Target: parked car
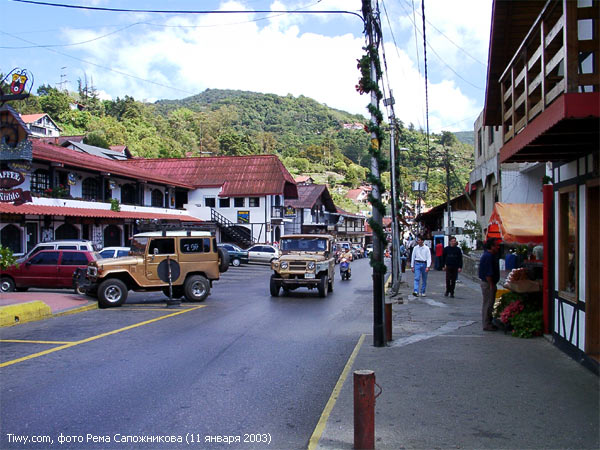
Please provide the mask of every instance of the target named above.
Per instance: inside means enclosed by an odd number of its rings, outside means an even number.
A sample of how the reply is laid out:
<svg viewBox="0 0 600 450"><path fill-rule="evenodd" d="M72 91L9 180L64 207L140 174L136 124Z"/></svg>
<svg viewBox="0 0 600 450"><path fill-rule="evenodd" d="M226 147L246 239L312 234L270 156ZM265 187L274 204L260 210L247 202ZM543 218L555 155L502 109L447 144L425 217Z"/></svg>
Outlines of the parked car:
<svg viewBox="0 0 600 450"><path fill-rule="evenodd" d="M107 247L99 252L100 257L104 259L111 258L115 258L129 255L130 247Z"/></svg>
<svg viewBox="0 0 600 450"><path fill-rule="evenodd" d="M43 288L73 288L73 274L78 269L86 270L89 263L98 260L97 253L86 250L42 250L15 265L0 271L0 292L25 291L30 287Z"/></svg>
<svg viewBox="0 0 600 450"><path fill-rule="evenodd" d="M63 250L61 249L70 250L84 250L93 252L98 250L92 241L81 239L70 239L66 240L58 240L40 243L39 243L25 255L17 259L17 262L21 263L42 250Z"/></svg>
<svg viewBox="0 0 600 450"><path fill-rule="evenodd" d="M230 264L236 267L240 266L243 263L249 263L248 251L242 249L236 245L228 243L222 243L217 246L225 250L229 253L230 260Z"/></svg>
<svg viewBox="0 0 600 450"><path fill-rule="evenodd" d="M280 257L280 253L279 249L271 245L263 244L256 244L247 249L248 253L248 258L249 262L259 262L268 263Z"/></svg>

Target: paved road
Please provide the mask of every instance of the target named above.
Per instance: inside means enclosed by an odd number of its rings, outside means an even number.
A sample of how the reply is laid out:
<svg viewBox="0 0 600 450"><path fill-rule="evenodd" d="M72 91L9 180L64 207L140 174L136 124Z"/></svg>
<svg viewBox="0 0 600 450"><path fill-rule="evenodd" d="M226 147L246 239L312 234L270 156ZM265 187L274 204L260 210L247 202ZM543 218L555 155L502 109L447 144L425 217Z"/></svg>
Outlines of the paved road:
<svg viewBox="0 0 600 450"><path fill-rule="evenodd" d="M202 304L185 303L179 309L166 309L160 294L133 294L123 308L92 311L1 330L0 367L1 404L0 419L0 448L163 448L186 447L186 437L191 447L267 448L262 440L269 439L271 448L305 448L333 388L361 333L372 329L371 271L367 259L353 262L353 280L342 283L336 273L335 291L326 298L319 298L316 291L295 291L293 296L271 298L268 292L269 267L262 265L249 265L230 269L214 287L211 296ZM238 436L254 442L232 445L204 442L208 436ZM139 443L139 437L156 437L157 442ZM170 442L166 436L183 439L181 444ZM21 436L30 438L26 445L16 442ZM126 436L134 436L132 442L122 443ZM59 446L60 435L70 437ZM33 438L52 442L30 443Z"/></svg>

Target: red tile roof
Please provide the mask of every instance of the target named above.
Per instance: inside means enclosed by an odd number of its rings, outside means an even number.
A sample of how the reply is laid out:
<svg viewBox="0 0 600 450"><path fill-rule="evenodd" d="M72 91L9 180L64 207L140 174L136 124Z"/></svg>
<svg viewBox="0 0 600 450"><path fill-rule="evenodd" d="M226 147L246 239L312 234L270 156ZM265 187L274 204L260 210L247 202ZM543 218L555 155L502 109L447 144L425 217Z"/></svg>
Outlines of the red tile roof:
<svg viewBox="0 0 600 450"><path fill-rule="evenodd" d="M41 205L36 205L31 203L27 203L17 206L7 203L0 203L0 213L11 214L45 215L101 218L134 219L155 219L201 222L203 220L187 215L166 214L135 211L115 211L102 209L82 208L65 207Z"/></svg>
<svg viewBox="0 0 600 450"><path fill-rule="evenodd" d="M32 123L47 115L46 113L40 113L36 114L33 114L21 115L21 119L26 123Z"/></svg>
<svg viewBox="0 0 600 450"><path fill-rule="evenodd" d="M220 197L238 197L242 196L284 194L286 198L297 198L297 189L293 178L276 155L251 155L245 156L202 157L178 159L138 159L119 162L126 167L135 167L165 177L176 178L181 182L196 187L222 187Z"/></svg>
<svg viewBox="0 0 600 450"><path fill-rule="evenodd" d="M181 179L176 175L169 177L158 174L150 170L146 170L133 166L125 165L123 161L116 161L84 153L66 148L44 143L36 139L33 142L33 158L39 160L62 163L67 166L98 171L108 172L112 175L133 178L143 181L165 184L182 187L191 188L192 186L181 181Z"/></svg>
<svg viewBox="0 0 600 450"><path fill-rule="evenodd" d="M326 185L311 184L309 185L297 185L298 195L298 199L286 199L285 206L290 206L294 208L312 208L321 197L322 202L328 211L336 213L336 208Z"/></svg>

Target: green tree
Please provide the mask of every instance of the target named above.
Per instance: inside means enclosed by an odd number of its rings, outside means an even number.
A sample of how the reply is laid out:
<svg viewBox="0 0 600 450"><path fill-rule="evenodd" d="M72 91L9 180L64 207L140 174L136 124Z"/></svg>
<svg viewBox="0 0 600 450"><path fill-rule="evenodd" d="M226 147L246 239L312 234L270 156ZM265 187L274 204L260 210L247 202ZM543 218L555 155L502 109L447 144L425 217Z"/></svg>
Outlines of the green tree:
<svg viewBox="0 0 600 450"><path fill-rule="evenodd" d="M70 110L70 105L72 101L69 95L54 88L49 88L46 95L41 96L38 100L43 112L48 114L52 118L56 120L64 113Z"/></svg>

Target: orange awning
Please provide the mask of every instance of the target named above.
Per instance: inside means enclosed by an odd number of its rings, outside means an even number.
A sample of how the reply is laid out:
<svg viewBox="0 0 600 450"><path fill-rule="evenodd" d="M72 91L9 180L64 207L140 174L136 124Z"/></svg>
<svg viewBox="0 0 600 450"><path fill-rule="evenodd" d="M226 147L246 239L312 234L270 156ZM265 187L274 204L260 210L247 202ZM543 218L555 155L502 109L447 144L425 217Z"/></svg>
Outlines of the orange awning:
<svg viewBox="0 0 600 450"><path fill-rule="evenodd" d="M495 237L501 239L504 243L527 244L538 244L543 243L543 204L526 204L506 203L496 202L488 225L487 238Z"/></svg>

